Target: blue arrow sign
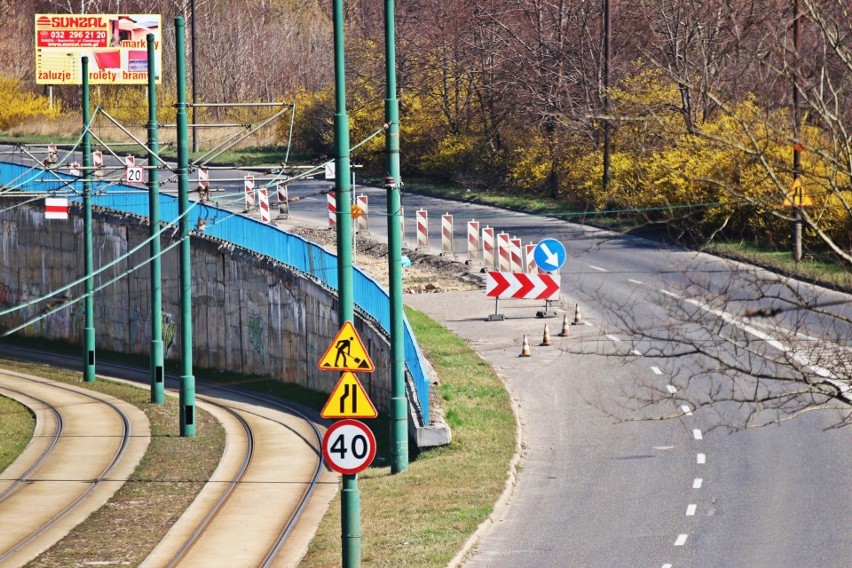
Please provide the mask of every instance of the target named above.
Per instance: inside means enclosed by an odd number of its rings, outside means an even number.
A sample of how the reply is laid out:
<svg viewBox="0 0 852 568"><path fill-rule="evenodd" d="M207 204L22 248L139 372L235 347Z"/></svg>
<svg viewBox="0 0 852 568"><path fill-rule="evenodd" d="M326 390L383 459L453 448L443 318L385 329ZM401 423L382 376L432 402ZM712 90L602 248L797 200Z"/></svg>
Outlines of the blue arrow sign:
<svg viewBox="0 0 852 568"><path fill-rule="evenodd" d="M539 242L534 251L533 255L536 265L543 270L548 271L554 271L560 269L563 265L566 259L566 252L565 248L560 241L552 238L548 238Z"/></svg>

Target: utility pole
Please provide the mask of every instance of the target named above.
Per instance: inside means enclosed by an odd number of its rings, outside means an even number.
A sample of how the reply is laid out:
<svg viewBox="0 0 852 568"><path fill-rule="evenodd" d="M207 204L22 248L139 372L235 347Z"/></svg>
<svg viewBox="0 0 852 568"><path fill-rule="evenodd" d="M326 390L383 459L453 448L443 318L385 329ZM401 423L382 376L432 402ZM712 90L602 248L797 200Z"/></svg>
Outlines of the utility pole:
<svg viewBox="0 0 852 568"><path fill-rule="evenodd" d="M191 258L189 224L189 172L185 72L185 22L179 15L175 20L176 46L177 98L176 108L177 138L177 171L179 202L180 267L181 335L181 348L183 369L179 385L180 417L180 436L185 437L194 437L196 432L195 407L195 385L192 362L192 313Z"/></svg>
<svg viewBox="0 0 852 568"><path fill-rule="evenodd" d="M86 276L85 285L84 316L85 320L84 333L84 382L95 382L95 336L93 306L94 285L93 248L91 188L91 146L89 124L91 119L90 114L89 60L87 56L83 56L81 61L82 69L82 110L83 132L81 149L82 153L83 193L84 223L84 263Z"/></svg>
<svg viewBox="0 0 852 568"><path fill-rule="evenodd" d="M390 427L392 463L391 472L395 474L408 471L408 427L407 400L405 386L403 304L402 283L400 213L401 208L400 147L399 108L396 89L395 53L394 0L385 0L386 86L385 116L386 132L386 155L388 176L386 180L388 211L388 251L391 353L391 406Z"/></svg>
<svg viewBox="0 0 852 568"><path fill-rule="evenodd" d="M602 185L605 192L609 189L611 182L611 123L609 119L610 108L609 101L610 71L611 43L611 23L610 0L604 0L603 29L604 38L603 53L603 61L604 65L603 80L604 91L603 95L604 115L605 113L604 126L603 155L603 168Z"/></svg>
<svg viewBox="0 0 852 568"><path fill-rule="evenodd" d="M352 263L351 190L349 124L346 109L344 41L344 19L343 0L333 0L334 55L336 112L334 116L336 217L337 226L338 280L338 320L341 328L348 321L354 320ZM358 568L361 564L361 542L360 497L357 474L343 474L341 504L342 568Z"/></svg>
<svg viewBox="0 0 852 568"><path fill-rule="evenodd" d="M794 70L792 100L793 107L792 111L794 126L793 165L793 176L794 182L799 179L801 171L801 159L798 140L800 135L799 112L799 91L797 83L798 77L796 71L799 67L800 41L799 19L800 21L799 0L794 0L793 38L795 63ZM794 227L794 248L793 255L796 262L802 261L802 214L801 210L804 190L800 190L790 197L793 209Z"/></svg>
<svg viewBox="0 0 852 568"><path fill-rule="evenodd" d="M149 212L151 241L149 247L151 258L150 282L151 286L151 337L150 360L151 382L151 403L164 404L164 357L162 335L161 244L159 235L160 227L159 198L159 178L157 166L158 144L158 134L154 34L147 34L148 76L148 96L149 118L147 126L148 132L148 166Z"/></svg>
<svg viewBox="0 0 852 568"><path fill-rule="evenodd" d="M192 127L192 152L194 153L198 151L196 119L197 92L198 90L196 70L196 0L191 0L191 68L192 100L191 119Z"/></svg>

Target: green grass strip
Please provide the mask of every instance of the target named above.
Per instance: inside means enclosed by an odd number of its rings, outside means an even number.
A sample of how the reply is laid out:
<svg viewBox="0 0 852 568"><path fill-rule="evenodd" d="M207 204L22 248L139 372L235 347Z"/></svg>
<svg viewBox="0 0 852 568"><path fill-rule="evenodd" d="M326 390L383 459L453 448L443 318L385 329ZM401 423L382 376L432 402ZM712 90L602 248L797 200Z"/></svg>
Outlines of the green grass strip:
<svg viewBox="0 0 852 568"><path fill-rule="evenodd" d="M0 447L0 472L4 471L20 454L30 442L35 428L35 417L27 407L12 399L0 396L0 439L2 443Z"/></svg>
<svg viewBox="0 0 852 568"><path fill-rule="evenodd" d="M391 476L389 467L381 466L372 467L359 476L362 532L362 566L381 566L443 567L449 562L481 522L486 519L504 489L510 461L514 453L516 431L508 393L494 370L463 341L420 312L408 309L406 313L424 353L434 366L440 379L438 393L454 435L451 445L424 452L411 461L409 472ZM321 568L339 565L341 556L340 500L339 495L331 505L301 566Z"/></svg>

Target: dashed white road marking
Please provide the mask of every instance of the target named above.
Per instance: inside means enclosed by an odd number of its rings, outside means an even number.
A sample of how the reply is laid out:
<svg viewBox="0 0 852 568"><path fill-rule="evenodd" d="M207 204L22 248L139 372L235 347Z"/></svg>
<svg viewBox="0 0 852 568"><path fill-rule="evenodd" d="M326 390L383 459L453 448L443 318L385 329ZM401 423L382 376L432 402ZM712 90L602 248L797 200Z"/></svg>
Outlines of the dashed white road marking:
<svg viewBox="0 0 852 568"><path fill-rule="evenodd" d="M674 544L674 546L684 546L688 538L688 534L679 534Z"/></svg>
<svg viewBox="0 0 852 568"><path fill-rule="evenodd" d="M628 279L628 282L638 285L644 284L642 283L644 282L633 279Z"/></svg>
<svg viewBox="0 0 852 568"><path fill-rule="evenodd" d="M670 445L668 446L653 446L652 449L657 450L667 450L674 449L675 446Z"/></svg>
<svg viewBox="0 0 852 568"><path fill-rule="evenodd" d="M693 429L693 435L696 441L697 440L701 440L703 439L703 435L700 429Z"/></svg>
<svg viewBox="0 0 852 568"><path fill-rule="evenodd" d="M706 462L706 455L702 453L698 453L700 454L697 454L697 464L705 464Z"/></svg>
<svg viewBox="0 0 852 568"><path fill-rule="evenodd" d="M676 294L664 289L660 289L659 291L663 294L668 296L674 298L680 299L680 296Z"/></svg>
<svg viewBox="0 0 852 568"><path fill-rule="evenodd" d="M602 272L609 272L605 269L594 265L589 265L589 267L595 270Z"/></svg>
<svg viewBox="0 0 852 568"><path fill-rule="evenodd" d="M686 516L694 516L696 512L697 508L697 504L689 504L686 511Z"/></svg>
<svg viewBox="0 0 852 568"><path fill-rule="evenodd" d="M695 478L693 482L693 489L699 489L701 488L703 483L703 479L701 478Z"/></svg>
<svg viewBox="0 0 852 568"><path fill-rule="evenodd" d="M639 351L633 348L632 353L635 355L640 357L644 355Z"/></svg>
<svg viewBox="0 0 852 568"><path fill-rule="evenodd" d="M621 342L621 340L613 335L607 335L606 337L611 340L615 342Z"/></svg>
<svg viewBox="0 0 852 568"><path fill-rule="evenodd" d="M693 414L689 406L687 405L681 405L681 409L685 416L692 416Z"/></svg>
<svg viewBox="0 0 852 568"><path fill-rule="evenodd" d="M677 393L677 388L672 385L667 385L666 387L668 391L670 394L674 394Z"/></svg>
<svg viewBox="0 0 852 568"><path fill-rule="evenodd" d="M664 568L671 568L674 566L671 564L665 564L661 567Z"/></svg>
<svg viewBox="0 0 852 568"><path fill-rule="evenodd" d="M658 368L660 367L655 366L651 366L651 370L656 374L658 375L662 375L663 373L661 369Z"/></svg>

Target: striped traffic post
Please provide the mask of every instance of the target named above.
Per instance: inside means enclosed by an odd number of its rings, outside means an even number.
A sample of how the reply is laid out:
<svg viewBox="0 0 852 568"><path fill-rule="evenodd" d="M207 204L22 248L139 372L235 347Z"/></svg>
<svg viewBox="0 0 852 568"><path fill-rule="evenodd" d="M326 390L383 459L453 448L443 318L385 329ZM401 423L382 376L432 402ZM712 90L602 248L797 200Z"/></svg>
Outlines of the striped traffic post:
<svg viewBox="0 0 852 568"><path fill-rule="evenodd" d="M454 255L453 230L453 215L446 213L441 217L441 247L442 255Z"/></svg>
<svg viewBox="0 0 852 568"><path fill-rule="evenodd" d="M510 264L512 272L523 272L522 249L522 239L513 236L510 240Z"/></svg>
<svg viewBox="0 0 852 568"><path fill-rule="evenodd" d="M244 178L245 208L246 210L250 210L254 207L256 202L254 192L255 186L254 177L251 175L245 175Z"/></svg>
<svg viewBox="0 0 852 568"><path fill-rule="evenodd" d="M525 245L525 258L524 273L536 273L538 272L536 264L534 258L534 251L537 245L538 244L530 242L532 243Z"/></svg>
<svg viewBox="0 0 852 568"><path fill-rule="evenodd" d="M496 268L495 261L495 229L487 226L482 231L483 261L483 266L490 268Z"/></svg>
<svg viewBox="0 0 852 568"><path fill-rule="evenodd" d="M416 236L417 248L425 250L429 248L428 227L428 212L423 209L419 209L416 213Z"/></svg>
<svg viewBox="0 0 852 568"><path fill-rule="evenodd" d="M198 189L201 202L209 199L210 192L209 177L209 173L208 168L203 166L198 168L197 172L198 180Z"/></svg>
<svg viewBox="0 0 852 568"><path fill-rule="evenodd" d="M364 194L356 195L356 203L360 209L360 214L357 218L357 231L360 232L368 233L369 226L368 219L368 196Z"/></svg>
<svg viewBox="0 0 852 568"><path fill-rule="evenodd" d="M330 190L327 195L327 203L328 217L329 227L336 227L336 193Z"/></svg>
<svg viewBox="0 0 852 568"><path fill-rule="evenodd" d="M103 166L103 154L100 150L92 152L93 166L95 168L94 173L96 177L103 177L104 173Z"/></svg>
<svg viewBox="0 0 852 568"><path fill-rule="evenodd" d="M467 223L468 247L468 258L472 261L480 261L480 235L479 222L472 220Z"/></svg>
<svg viewBox="0 0 852 568"><path fill-rule="evenodd" d="M497 236L497 251L498 257L497 261L498 269L503 272L511 272L511 264L510 249L511 245L510 241L510 237L508 233L499 233Z"/></svg>
<svg viewBox="0 0 852 568"><path fill-rule="evenodd" d="M277 183L277 195L279 211L278 219L289 219L289 207L288 186L283 183Z"/></svg>
<svg viewBox="0 0 852 568"><path fill-rule="evenodd" d="M271 215L267 187L262 185L258 189L260 217L262 222L267 224L271 222Z"/></svg>
<svg viewBox="0 0 852 568"><path fill-rule="evenodd" d="M125 167L135 167L135 157L132 155L127 155L125 158Z"/></svg>

